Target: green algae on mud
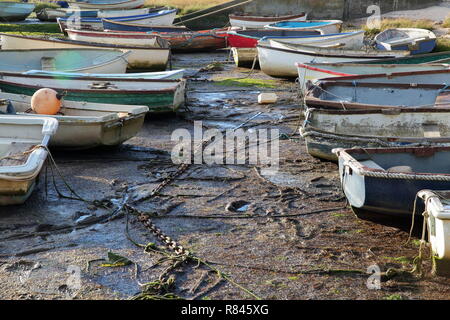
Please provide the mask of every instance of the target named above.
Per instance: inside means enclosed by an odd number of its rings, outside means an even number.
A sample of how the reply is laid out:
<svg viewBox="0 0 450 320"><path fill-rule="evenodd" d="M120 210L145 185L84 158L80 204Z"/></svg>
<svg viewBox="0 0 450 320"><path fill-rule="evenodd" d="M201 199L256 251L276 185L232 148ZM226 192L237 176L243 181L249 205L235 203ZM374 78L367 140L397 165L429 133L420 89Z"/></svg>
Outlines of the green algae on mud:
<svg viewBox="0 0 450 320"><path fill-rule="evenodd" d="M450 51L450 39L446 38L438 37L437 39L436 46L434 50L434 52L441 52Z"/></svg>
<svg viewBox="0 0 450 320"><path fill-rule="evenodd" d="M49 33L53 33L62 34L58 24L54 23L46 23L44 24L0 24L0 33L18 33L24 35L44 35Z"/></svg>
<svg viewBox="0 0 450 320"><path fill-rule="evenodd" d="M235 87L255 87L272 88L276 88L279 86L277 80L258 79L246 78L218 78L212 83L216 85Z"/></svg>

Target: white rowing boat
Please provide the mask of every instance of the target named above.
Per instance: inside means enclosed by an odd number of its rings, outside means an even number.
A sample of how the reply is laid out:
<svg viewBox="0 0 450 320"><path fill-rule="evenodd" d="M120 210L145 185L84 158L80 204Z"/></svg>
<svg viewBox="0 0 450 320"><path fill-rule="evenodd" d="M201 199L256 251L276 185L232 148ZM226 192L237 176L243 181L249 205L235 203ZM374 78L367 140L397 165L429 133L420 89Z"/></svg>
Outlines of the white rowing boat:
<svg viewBox="0 0 450 320"><path fill-rule="evenodd" d="M46 160L48 154L46 148L52 136L56 133L58 126L58 122L55 118L31 117L12 115L1 115L0 121L0 205L14 205L21 204L27 200L33 191L36 184L36 180Z"/></svg>
<svg viewBox="0 0 450 320"><path fill-rule="evenodd" d="M105 146L116 146L133 137L138 133L142 126L146 114L149 110L147 106L124 105L92 103L80 101L67 101L63 100L60 112L56 115L40 115L29 112L31 108L31 96L0 92L0 101L5 101L11 104L16 114L31 119L38 117L41 118L55 118L59 123L58 129L50 141L50 146L59 148L70 149L84 149ZM5 112L6 104L0 107L0 112Z"/></svg>
<svg viewBox="0 0 450 320"><path fill-rule="evenodd" d="M123 52L119 50L81 48L69 51L64 49L33 49L11 50L5 48L0 51L0 70L10 72L23 72L34 69L50 71L75 72L80 73L118 73L125 72L128 63L127 59L131 52Z"/></svg>
<svg viewBox="0 0 450 320"><path fill-rule="evenodd" d="M409 55L409 51L387 51L365 50L352 50L344 48L335 48L319 47L307 45L291 44L284 43L277 41L271 40L269 45L264 45L258 44L257 48L260 66L263 72L271 76L277 77L296 78L298 74L296 63L323 62L331 63L350 62L358 62L407 56Z"/></svg>
<svg viewBox="0 0 450 320"><path fill-rule="evenodd" d="M154 47L143 46L119 45L105 44L82 41L77 41L66 39L37 37L33 36L27 36L7 34L0 34L3 48L8 49L24 49L47 48L71 49L84 48L89 48L117 49L123 52L130 52L127 57L128 63L128 68L143 69L158 71L165 70L169 59L170 49L167 41L162 39L158 39ZM109 71L108 73L120 73L120 71ZM35 67L27 70L35 69L39 69Z"/></svg>

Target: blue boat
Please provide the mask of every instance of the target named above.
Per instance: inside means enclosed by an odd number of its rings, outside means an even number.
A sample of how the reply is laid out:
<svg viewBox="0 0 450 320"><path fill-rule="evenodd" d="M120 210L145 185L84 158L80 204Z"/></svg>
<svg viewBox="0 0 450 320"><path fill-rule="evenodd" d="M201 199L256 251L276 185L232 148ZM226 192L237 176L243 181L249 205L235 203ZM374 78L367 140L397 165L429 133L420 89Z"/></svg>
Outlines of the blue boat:
<svg viewBox="0 0 450 320"><path fill-rule="evenodd" d="M328 34L339 33L343 22L340 20L310 20L306 21L283 21L267 25L263 28L269 29L288 30L320 30L324 34Z"/></svg>
<svg viewBox="0 0 450 320"><path fill-rule="evenodd" d="M135 23L123 22L115 20L107 19L103 18L102 21L104 30L122 31L141 32L187 32L191 30L183 26L167 26L145 25Z"/></svg>
<svg viewBox="0 0 450 320"><path fill-rule="evenodd" d="M152 8L144 8L125 10L80 10L70 9L56 8L58 9L50 8L45 8L37 12L36 13L37 18L42 21L55 21L59 18L67 18L72 16L72 18L78 16L82 18L101 18L118 17L122 17L140 15L146 14L163 10L168 8L164 7L156 7Z"/></svg>
<svg viewBox="0 0 450 320"><path fill-rule="evenodd" d="M375 38L377 48L381 50L410 50L412 55L429 53L434 50L436 43L436 35L432 32L426 29L410 28L397 28L395 29L388 29L378 34Z"/></svg>
<svg viewBox="0 0 450 320"><path fill-rule="evenodd" d="M20 21L24 20L31 14L35 7L35 3L13 2L0 2L0 21L7 22L16 21Z"/></svg>
<svg viewBox="0 0 450 320"><path fill-rule="evenodd" d="M162 10L146 14L136 15L130 16L110 17L107 19L113 21L126 22L132 22L147 25L151 24L156 25L167 26L171 26L176 16L177 9L171 9L169 10ZM61 17L57 19L62 32L63 31L68 28L75 29L91 30L102 31L103 29L102 18L82 17L72 17Z"/></svg>
<svg viewBox="0 0 450 320"><path fill-rule="evenodd" d="M391 217L396 218L411 218L414 208L416 196L419 191L424 189L439 190L450 190L450 167L447 162L450 157L450 147L436 146L434 147L385 148L368 148L338 149L334 150L339 159L339 172L343 190L353 211L357 216L364 218L377 216L381 218ZM419 216L423 211L423 207L417 200L415 213Z"/></svg>

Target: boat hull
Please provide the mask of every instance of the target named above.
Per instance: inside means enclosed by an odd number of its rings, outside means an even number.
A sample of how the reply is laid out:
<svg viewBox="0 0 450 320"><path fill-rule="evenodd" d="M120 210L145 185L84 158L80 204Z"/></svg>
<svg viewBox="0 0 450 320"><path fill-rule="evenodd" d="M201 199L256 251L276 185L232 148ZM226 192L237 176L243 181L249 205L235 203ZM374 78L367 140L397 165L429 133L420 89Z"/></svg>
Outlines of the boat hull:
<svg viewBox="0 0 450 320"><path fill-rule="evenodd" d="M269 29L282 30L320 30L324 34L335 34L340 32L343 22L339 20L319 21L310 20L302 22L288 21L283 21L271 24L265 26L263 27Z"/></svg>
<svg viewBox="0 0 450 320"><path fill-rule="evenodd" d="M318 36L322 34L318 31L300 31L278 30L271 30L264 29L260 30L247 30L231 31L227 33L227 40L230 47L245 48L255 48L259 40L264 37L279 37L283 38L288 37L309 37Z"/></svg>
<svg viewBox="0 0 450 320"><path fill-rule="evenodd" d="M68 101L90 102L95 103L148 106L150 112L156 113L163 112L171 112L175 111L185 103L185 90L186 80L177 81L161 80L127 80L121 79L102 81L102 78L82 79L57 79L57 81L51 81L54 77L11 74L7 74L3 73L0 82L0 90L7 93L20 94L31 96L39 89L43 87L50 88L60 92L64 92L64 99ZM98 88L95 84L99 84Z"/></svg>
<svg viewBox="0 0 450 320"><path fill-rule="evenodd" d="M118 49L124 52L130 52L127 58L127 65L129 69L140 69L154 71L162 71L166 70L170 53L170 49L167 47L160 48L129 46L98 44L80 41L53 40L34 38L35 37L14 36L2 34L2 45L5 49L10 48L33 49L38 48L64 49L81 48L101 48L106 49L111 48ZM93 73L119 73L125 71L113 71L111 70L107 72L90 72Z"/></svg>
<svg viewBox="0 0 450 320"><path fill-rule="evenodd" d="M303 64L297 63L298 76L300 89L305 92L308 82L316 82L317 80L327 78L327 79L341 77L358 75L381 74L390 74L400 72L424 71L441 70L450 69L447 64L398 64L399 65L391 64L367 64L363 63L359 64L341 63L309 63Z"/></svg>
<svg viewBox="0 0 450 320"><path fill-rule="evenodd" d="M308 16L304 13L300 13L302 14L276 17L249 16L229 15L229 19L231 27L239 27L249 29L253 29L264 28L265 25L273 23L280 21L305 21Z"/></svg>
<svg viewBox="0 0 450 320"><path fill-rule="evenodd" d="M38 18L38 19L42 21L57 21L57 18L66 18L72 15L78 15L85 18L100 18L121 17L139 15L147 14L155 9L145 8L126 10L77 10L60 8L56 9L50 8L46 8L36 13ZM158 10L162 9L162 7L157 7Z"/></svg>
<svg viewBox="0 0 450 320"><path fill-rule="evenodd" d="M0 98L9 100L18 114L29 117L54 118L58 121L59 125L49 144L52 148L73 149L86 149L104 146L116 146L135 136L141 128L144 122L145 116L148 111L148 107L141 106L98 104L83 102L76 102L64 100L62 110L63 115L40 115L24 112L31 107L31 99L29 96L5 93L1 92Z"/></svg>
<svg viewBox="0 0 450 320"><path fill-rule="evenodd" d="M182 31L186 32L190 30L185 27L174 26L164 25L155 25L157 24L149 25L145 25L134 23L128 23L106 19L102 19L102 26L103 30L119 31L140 32L178 32Z"/></svg>
<svg viewBox="0 0 450 320"><path fill-rule="evenodd" d="M445 91L446 85L442 84L430 84L402 83L398 84L394 83L390 84L382 83L358 83L352 80L346 81L324 81L323 79L309 88L304 100L308 108L344 110L379 110L384 109L388 112L393 112L397 109L428 108L448 108L450 101L449 93Z"/></svg>
<svg viewBox="0 0 450 320"><path fill-rule="evenodd" d="M3 63L3 69L0 65L0 69L4 72L25 72L31 69L66 72L87 73L121 73L126 72L128 52L124 53L119 50L102 50L87 48L77 48L77 50L70 51L52 48L42 48L31 50L27 49L11 50L4 48L0 53Z"/></svg>
<svg viewBox="0 0 450 320"><path fill-rule="evenodd" d="M123 9L134 9L139 8L143 6L145 1L143 0L132 0L128 1L124 1L113 3L100 3L78 2L69 2L69 7L73 9L96 9L100 10Z"/></svg>
<svg viewBox="0 0 450 320"><path fill-rule="evenodd" d="M444 173L428 174L414 172L410 173L388 174L386 166L404 166L419 167L424 171L433 172L432 163L436 161L444 161L443 157L448 156L449 147L426 147L422 148L408 148L354 149L336 150L339 157L339 171L343 190L349 202L355 213L366 212L383 217L399 217L410 219L414 211L418 216L425 208L418 200L414 207L417 192L424 189L439 190L446 190L450 189L449 175ZM389 164L380 160L383 156L387 154ZM361 160L351 160L356 153ZM367 153L376 158L370 160ZM436 174L443 178L442 180L436 179ZM377 163L383 163L382 167Z"/></svg>
<svg viewBox="0 0 450 320"><path fill-rule="evenodd" d="M180 32L162 32L158 33L159 36L170 43L170 47L173 52L194 52L211 51L227 47L226 46L226 32L224 31L202 30L204 31Z"/></svg>
<svg viewBox="0 0 450 320"><path fill-rule="evenodd" d="M36 117L32 118L18 115L2 115L0 118L0 124L2 128L0 143L0 206L21 204L27 200L31 194L36 184L37 179L46 160L48 153L46 148L52 135L54 135L58 127L58 123L55 119L40 117Z"/></svg>
<svg viewBox="0 0 450 320"><path fill-rule="evenodd" d="M158 40L159 37L157 35L145 34L141 34L133 36L125 33L115 32L107 32L99 31L101 32L92 31L78 30L74 30L68 29L67 31L69 39L77 41L89 42L107 44L115 45L132 46L160 47Z"/></svg>
<svg viewBox="0 0 450 320"><path fill-rule="evenodd" d="M376 59L386 59L390 58L389 55L380 55L375 58L372 56L357 55L350 56L343 54L327 55L319 54L312 52L305 52L290 50L268 46L259 45L257 46L258 52L258 56L261 69L264 73L273 77L292 78L297 78L299 74L295 63L303 63L301 64L312 62L319 63L321 62L334 63L370 61Z"/></svg>
<svg viewBox="0 0 450 320"><path fill-rule="evenodd" d="M377 35L374 39L379 50L410 50L412 55L421 54L425 54L433 51L436 45L436 36L433 32L424 29L410 28L398 28L394 29L387 29Z"/></svg>
<svg viewBox="0 0 450 320"><path fill-rule="evenodd" d="M106 18L110 21L125 22L135 23L145 26L155 25L153 26L171 26L176 15L176 10L162 10L159 12L152 12L147 14L141 15L120 17L120 16ZM64 34L66 29L102 31L104 30L102 18L85 18L74 15L67 18L58 18L57 20L61 30Z"/></svg>
<svg viewBox="0 0 450 320"><path fill-rule="evenodd" d="M412 55L424 54L432 52L436 46L436 39L432 40L422 41L415 46L407 45L396 45L388 46L384 44L378 44L376 45L379 50L410 50Z"/></svg>
<svg viewBox="0 0 450 320"><path fill-rule="evenodd" d="M432 274L439 276L450 277L450 218L449 211L447 206L450 194L449 191L444 191L438 192L430 190L421 190L418 195L422 200L425 206L425 210L427 214L426 218L428 233L427 239L431 246L433 264L432 269Z"/></svg>
<svg viewBox="0 0 450 320"><path fill-rule="evenodd" d="M447 64L447 68L435 70L425 70L421 71L417 70L401 72L391 72L383 74L378 74L352 75L341 77L330 78L330 80L338 81L354 81L357 83L373 83L396 84L408 83L427 84L445 84L449 83L450 75L450 70ZM328 77L322 80L328 80Z"/></svg>
<svg viewBox="0 0 450 320"><path fill-rule="evenodd" d="M40 75L51 76L55 78L65 79L70 78L80 78L87 77L91 78L116 79L156 79L177 80L182 79L185 71L183 68L178 70L159 72L134 73L112 74L73 73L61 72L48 71L36 70L29 70L23 74Z"/></svg>
<svg viewBox="0 0 450 320"><path fill-rule="evenodd" d="M30 3L10 2L0 2L0 21L6 22L23 21L31 14L35 7L35 4Z"/></svg>
<svg viewBox="0 0 450 320"><path fill-rule="evenodd" d="M17 205L23 204L31 195L34 190L36 183L36 178L26 181L11 181L7 179L0 179L0 206Z"/></svg>
<svg viewBox="0 0 450 320"><path fill-rule="evenodd" d="M398 110L394 112L374 111L339 111L308 109L305 116L306 120L304 124L300 129L300 134L305 140L308 152L312 156L326 160L337 161L337 156L331 151L336 148L346 149L356 147L366 148L385 147L393 147L427 145L450 145L450 122L448 122L450 111L440 109Z"/></svg>
<svg viewBox="0 0 450 320"><path fill-rule="evenodd" d="M258 56L256 48L237 48L233 47L231 49L233 56L234 62L237 67L250 68L252 67L259 68L259 63Z"/></svg>

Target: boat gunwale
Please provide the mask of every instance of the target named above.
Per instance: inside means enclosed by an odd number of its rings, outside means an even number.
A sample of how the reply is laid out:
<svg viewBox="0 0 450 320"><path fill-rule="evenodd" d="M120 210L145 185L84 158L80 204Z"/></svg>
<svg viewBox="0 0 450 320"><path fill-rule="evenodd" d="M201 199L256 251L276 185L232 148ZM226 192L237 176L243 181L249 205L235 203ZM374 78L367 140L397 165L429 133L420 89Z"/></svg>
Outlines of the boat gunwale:
<svg viewBox="0 0 450 320"><path fill-rule="evenodd" d="M353 80L365 79L369 79L383 77L387 78L392 77L412 76L417 75L423 75L439 73L438 74L444 73L442 74L449 73L450 75L450 67L449 69L437 70L433 70L411 71L400 72L386 73L372 74L358 75L352 75L339 77L329 78L322 78L319 80L330 81Z"/></svg>
<svg viewBox="0 0 450 320"><path fill-rule="evenodd" d="M1 81L3 76L19 77L30 78L40 78L54 80L62 79L73 80L97 80L95 81L104 80L113 80L123 82L134 82L153 83L157 82L170 83L174 83L175 85L183 81L185 81L184 78L178 79L146 79L140 78L136 79L130 78L95 77L83 76L70 76L66 77L59 75L28 74L24 73L4 72L0 72L0 79Z"/></svg>
<svg viewBox="0 0 450 320"><path fill-rule="evenodd" d="M151 18L161 17L170 14L177 11L177 9L163 9L161 10L144 14L127 16L109 17L110 20L115 21L114 19L130 19L130 21L138 21ZM70 16L68 17L57 17L57 21L60 22L58 21L66 22L70 20L79 20L79 22L84 23L101 23L103 18L101 17L80 17L74 18ZM161 11L166 11L162 13L158 12Z"/></svg>
<svg viewBox="0 0 450 320"><path fill-rule="evenodd" d="M365 61L370 58L374 58L375 61L383 59L391 59L396 57L392 55L394 55L396 51L385 51L388 52L393 52L393 54L389 55L389 53L385 56L372 56L368 57L362 56L353 55L355 56L341 54L343 55L330 54L322 53L314 53L306 51L297 50L293 50L281 48L277 48L270 46L265 45L257 44L256 48L261 48L271 50L285 52L289 53L306 55L311 56L330 57L343 58L362 59L366 59ZM403 50L399 51L403 53Z"/></svg>
<svg viewBox="0 0 450 320"><path fill-rule="evenodd" d="M155 26L149 25L150 26L143 25L136 23L125 22L119 21L111 20L108 18L101 18L101 20L102 24L104 20L106 22L108 23L122 25L128 26L143 27L147 27L151 28L153 27L166 28L170 28L182 30L190 30L186 27L182 26L174 26L176 25L169 26L153 25Z"/></svg>
<svg viewBox="0 0 450 320"><path fill-rule="evenodd" d="M345 108L358 109L405 109L409 110L421 108L423 109L426 107L410 107L398 105L398 106L375 104L360 103L328 100L319 98L313 95L319 90L322 92L326 91L323 87L329 84L336 86L355 87L355 82L335 82L331 80L325 81L320 80L319 82L313 84L305 98L305 103L309 108L310 105L322 107L323 106L330 108L341 109ZM407 89L414 88L434 90L444 89L447 86L443 84L421 84L399 83L392 83L388 84L384 83L358 83L357 87L393 88L400 89ZM450 108L447 107L436 107L445 110Z"/></svg>
<svg viewBox="0 0 450 320"><path fill-rule="evenodd" d="M110 3L91 3L87 1L67 1L68 4L70 8L71 3L72 4L76 6L78 5L76 4L82 3L82 5L86 4L93 5L100 5L98 6L107 5L113 5L124 4L128 3L137 2L137 0L123 0L125 1L121 1Z"/></svg>
<svg viewBox="0 0 450 320"><path fill-rule="evenodd" d="M433 63L441 63L438 61L446 60L450 60L450 51L443 51L441 52L434 52L421 54L389 58L385 60L390 61L408 61L408 60L424 58L438 56L449 56L446 58L436 60L432 60ZM372 59L374 60L368 60L363 63L367 64L379 64L376 62L381 62L377 59ZM360 62L348 61L346 62L339 62L337 63L346 64L351 64L349 65L356 64L360 64ZM429 63L427 62L423 62L425 63L420 63L418 64L423 64L425 65ZM386 63L389 64L393 64L391 63Z"/></svg>
<svg viewBox="0 0 450 320"><path fill-rule="evenodd" d="M269 24L265 25L264 28L270 29L289 30L293 30L293 31L297 30L318 29L330 26L337 25L341 25L342 27L343 21L341 20L312 20L300 21L296 21L282 20L284 21L279 21ZM319 22L324 24L317 25L315 26L295 27L281 27L274 25L280 23L284 23L282 22L295 23L297 22L302 23L315 23Z"/></svg>
<svg viewBox="0 0 450 320"><path fill-rule="evenodd" d="M419 143L423 142L432 143L446 143L450 142L450 135L442 137L430 137L396 136L368 135L346 133L341 133L324 129L322 129L311 124L310 118L319 115L330 115L334 116L339 115L343 116L380 114L386 116L403 114L408 113L450 113L450 109L414 108L412 110L406 109L396 109L396 114L387 113L383 110L378 109L368 110L336 110L324 109L308 108L308 120L301 128L301 132L307 133L310 135L314 136L314 133L320 133L332 135L338 137L346 138L377 139L393 142L402 141L414 143Z"/></svg>
<svg viewBox="0 0 450 320"><path fill-rule="evenodd" d="M124 60L127 64L128 62L127 58L131 53L131 51L126 51L124 52L120 50L114 50L116 49L110 51L117 51L118 55L114 57L107 61L100 63L87 65L81 68L77 68L75 72L83 72L83 70L87 70L91 69L95 67L96 68L110 65L115 63L120 60ZM34 51L57 51L66 50L64 49L60 49L52 48L50 49L2 49L0 52L12 52L21 51L19 52L27 51L25 52ZM103 51L107 51L109 50L95 49L86 48L82 48L80 49L75 49L78 50L92 50ZM65 71L60 71L63 72Z"/></svg>
<svg viewBox="0 0 450 320"><path fill-rule="evenodd" d="M427 177L437 176L438 175L446 178L450 178L450 173L433 173L413 172L409 173L407 172L393 173L383 169L372 168L364 165L358 160L353 157L351 153L362 154L368 154L369 156L372 154L391 154L400 153L425 154L433 152L433 154L442 151L450 151L450 146L426 146L422 147L412 147L370 148L363 148L359 147L349 148L336 148L331 151L339 157L337 158L344 160L344 166L348 166L357 172L360 176L366 176L372 173L382 173L386 174L388 179L397 179L401 180L406 178L401 176L411 177L415 180L427 180ZM380 177L371 177L372 178L380 179Z"/></svg>
<svg viewBox="0 0 450 320"><path fill-rule="evenodd" d="M70 92L79 93L100 93L104 94L109 93L109 94L113 93L126 94L153 94L162 93L160 94L168 93L172 93L177 91L183 84L185 80L181 80L175 85L169 88L162 89L156 90L149 90L145 89L141 90L126 90L122 89L118 90L104 89L83 89L69 88L71 89L56 88L51 86L47 87L57 91L61 91L61 90ZM20 83L15 82L1 79L1 75L4 73L0 73L0 83L8 85L13 85L17 87L22 87L32 89L38 89L43 88L43 86ZM18 75L24 77L29 77L29 75ZM35 77L41 78L41 76L37 76ZM69 99L68 99L70 101L74 101ZM16 74L13 76L17 76Z"/></svg>
<svg viewBox="0 0 450 320"><path fill-rule="evenodd" d="M275 22L279 21L288 20L299 18L306 16L306 12L302 12L302 13L294 15L288 15L276 17L270 16L266 17L262 16L254 16L248 15L250 16L243 15L229 14L229 19L232 19L240 21L248 21L253 22L251 21L258 22Z"/></svg>
<svg viewBox="0 0 450 320"><path fill-rule="evenodd" d="M416 108L399 108L395 109L396 114L391 114L385 110L379 109L366 109L344 110L327 109L313 108L308 108L308 111L315 113L320 113L332 115L353 115L353 114L357 115L374 114L393 115L397 115L401 113L450 113L450 109L446 108L422 108L418 107Z"/></svg>
<svg viewBox="0 0 450 320"><path fill-rule="evenodd" d="M430 30L425 29L421 28L388 28L390 29L386 29L379 33L374 37L374 41L381 44L387 44L390 46L400 45L404 45L409 43L412 41L419 43L425 42L428 41L436 41L437 37L435 33ZM422 33L427 35L427 37L418 41L412 38L402 38L406 42L392 44L389 40L379 40L381 34L383 34L393 30L398 30L403 31L406 33L409 31L414 31Z"/></svg>
<svg viewBox="0 0 450 320"><path fill-rule="evenodd" d="M309 66L305 64L296 62L296 65L298 69L302 68L304 69L321 72L321 73L325 73L342 77L352 76L354 74L348 74L334 71L325 69L323 69L316 67ZM329 78L320 78L323 79L331 79Z"/></svg>
<svg viewBox="0 0 450 320"><path fill-rule="evenodd" d="M104 50L116 50L120 51L122 49L145 50L170 50L170 46L162 41L164 47L135 46L100 43L69 39L61 38L48 39L31 36L27 36L21 35L0 33L0 36L10 36L18 38L32 40L36 41L53 42L79 45L83 45L94 48L60 48L42 49L6 49L9 50L20 50L24 51L35 50L65 50L69 49L84 50L99 50L95 48L99 47L100 48L104 48ZM66 29L66 30L77 31L79 30Z"/></svg>

